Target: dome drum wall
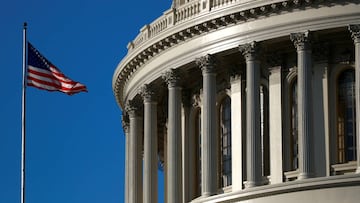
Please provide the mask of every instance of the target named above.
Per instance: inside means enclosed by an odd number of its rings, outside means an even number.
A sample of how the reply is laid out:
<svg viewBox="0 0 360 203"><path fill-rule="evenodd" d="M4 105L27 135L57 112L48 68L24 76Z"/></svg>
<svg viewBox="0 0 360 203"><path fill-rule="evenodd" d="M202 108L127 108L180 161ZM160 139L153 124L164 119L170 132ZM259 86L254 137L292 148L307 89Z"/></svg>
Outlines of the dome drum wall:
<svg viewBox="0 0 360 203"><path fill-rule="evenodd" d="M118 65L113 76L113 90L118 104L124 111L123 123L129 147L126 156L137 164L126 163L127 176L126 185L128 203L134 200L132 190L141 192L145 199L158 189L150 187L150 181L139 181L142 156L146 158L151 150L151 172L156 171L156 162L161 162L166 180L165 198L170 202L250 202L254 203L271 202L357 202L360 197L360 115L360 42L359 38L360 22L360 0L253 0L190 0L186 2L179 0L174 3L173 7L152 23L143 27L138 35L128 46L128 53ZM224 115L222 109L224 98L229 98L230 114ZM138 90L151 86L157 95L148 95ZM340 80L344 72L354 76L354 81ZM144 135L155 140L156 144L141 143ZM144 173L144 180L157 181L148 173ZM159 197L152 196L154 202ZM140 126L146 129L133 129Z"/></svg>

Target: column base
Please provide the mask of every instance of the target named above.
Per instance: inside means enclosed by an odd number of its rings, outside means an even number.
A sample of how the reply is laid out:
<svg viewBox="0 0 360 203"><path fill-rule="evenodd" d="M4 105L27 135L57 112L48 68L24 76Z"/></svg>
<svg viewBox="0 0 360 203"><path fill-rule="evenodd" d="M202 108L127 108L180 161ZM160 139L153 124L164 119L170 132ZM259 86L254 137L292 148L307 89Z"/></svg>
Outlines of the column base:
<svg viewBox="0 0 360 203"><path fill-rule="evenodd" d="M245 189L254 187L264 185L263 181L245 181L244 184Z"/></svg>
<svg viewBox="0 0 360 203"><path fill-rule="evenodd" d="M355 172L356 174L360 174L360 166L358 166Z"/></svg>
<svg viewBox="0 0 360 203"><path fill-rule="evenodd" d="M301 180L311 178L315 176L311 173L300 173L297 178L297 180Z"/></svg>
<svg viewBox="0 0 360 203"><path fill-rule="evenodd" d="M202 193L202 196L200 197L205 198L218 194L217 193L207 192Z"/></svg>

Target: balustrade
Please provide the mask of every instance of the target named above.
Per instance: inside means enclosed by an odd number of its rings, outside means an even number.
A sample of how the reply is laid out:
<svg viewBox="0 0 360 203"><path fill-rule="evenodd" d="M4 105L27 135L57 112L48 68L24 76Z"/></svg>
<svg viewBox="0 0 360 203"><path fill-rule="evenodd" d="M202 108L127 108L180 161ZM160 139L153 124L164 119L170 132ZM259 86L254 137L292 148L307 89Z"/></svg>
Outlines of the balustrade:
<svg viewBox="0 0 360 203"><path fill-rule="evenodd" d="M169 28L178 23L182 23L200 15L200 14L214 10L222 9L226 7L235 6L240 7L244 6L244 8L251 3L253 5L260 4L258 5L263 5L265 1L261 0L253 1L249 0L243 1L245 0L191 0L181 5L164 12L164 14L148 25L146 25L140 30L140 34L132 41L128 47L128 51L135 49L148 40L157 36L165 30ZM281 2L278 0L272 4L276 5L274 4L277 2Z"/></svg>

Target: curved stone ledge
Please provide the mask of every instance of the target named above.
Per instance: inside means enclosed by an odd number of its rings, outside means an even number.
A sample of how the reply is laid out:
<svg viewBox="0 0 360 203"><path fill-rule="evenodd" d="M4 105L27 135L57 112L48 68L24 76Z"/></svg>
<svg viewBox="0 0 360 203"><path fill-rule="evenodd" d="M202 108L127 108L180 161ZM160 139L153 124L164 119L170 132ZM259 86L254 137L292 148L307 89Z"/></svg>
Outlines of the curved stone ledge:
<svg viewBox="0 0 360 203"><path fill-rule="evenodd" d="M274 16L280 16L287 13L311 9L317 9L321 7L332 7L338 5L347 5L355 3L359 5L359 1L322 0L289 0L285 1L256 1L253 3L246 2L241 4L237 1L232 1L235 3L214 7L207 12L203 13L200 12L191 18L184 20L179 24L175 24L176 15L169 16L170 11L176 13L176 10L170 10L149 26L145 26L142 30L142 35L137 37L134 43L130 43L129 47L129 51L127 55L120 63L115 71L113 79L113 88L116 99L120 106L124 106L123 102L127 96L123 94L127 84L132 78L134 73L138 71L140 67L152 60L156 56L175 46L189 41L192 39L217 31L246 23L250 23L263 18ZM275 30L282 29L280 24L278 28L274 28L270 35L274 37ZM314 28L321 25L311 22ZM252 33L239 33L240 36L245 34L249 35ZM303 27L310 26L303 22ZM255 35L265 34L260 32ZM169 25L172 21L173 25Z"/></svg>
<svg viewBox="0 0 360 203"><path fill-rule="evenodd" d="M309 193L316 193L317 190L322 190L321 196L323 196L323 200L328 200L325 202L336 202L336 199L331 200L328 196L325 195L324 190L328 189L331 194L331 190L336 190L343 189L345 192L347 187L356 187L357 189L350 190L357 195L356 195L351 198L355 199L359 198L358 192L360 191L360 174L351 174L353 175L348 175L325 177L300 180L277 184L263 186L245 189L246 190L235 191L205 198L198 198L192 201L192 203L198 203L205 202L209 203L216 202L238 202L243 201L250 200L255 203L262 202L276 202L276 200L283 200L290 197L292 203L303 202L312 202L305 199L310 199L313 197L305 195L312 195ZM342 196L337 198L344 200L349 197ZM349 201L340 201L343 202L353 202L348 200ZM340 193L336 192L337 197ZM316 201L313 199L314 203Z"/></svg>

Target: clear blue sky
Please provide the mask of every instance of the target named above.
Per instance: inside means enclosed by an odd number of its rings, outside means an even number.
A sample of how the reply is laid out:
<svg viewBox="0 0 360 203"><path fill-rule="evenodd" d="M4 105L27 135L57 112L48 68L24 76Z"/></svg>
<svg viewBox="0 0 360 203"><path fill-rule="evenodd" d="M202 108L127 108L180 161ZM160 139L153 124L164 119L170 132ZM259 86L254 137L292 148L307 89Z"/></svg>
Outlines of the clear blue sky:
<svg viewBox="0 0 360 203"><path fill-rule="evenodd" d="M28 24L28 40L46 57L69 77L87 85L89 92L70 96L57 92L49 92L29 87L27 91L27 122L26 203L118 203L124 201L124 165L125 139L121 125L121 112L115 101L112 90L112 76L117 65L127 52L127 43L135 38L142 26L150 23L171 6L171 0L161 1L137 0L82 0L64 0L60 1L38 0L14 0L3 1L0 7L0 38L1 42L0 55L1 80L0 107L0 203L20 203L21 115L22 57L22 25L25 20ZM162 180L160 180L160 202L162 202Z"/></svg>

